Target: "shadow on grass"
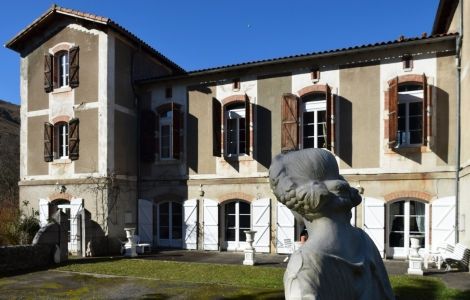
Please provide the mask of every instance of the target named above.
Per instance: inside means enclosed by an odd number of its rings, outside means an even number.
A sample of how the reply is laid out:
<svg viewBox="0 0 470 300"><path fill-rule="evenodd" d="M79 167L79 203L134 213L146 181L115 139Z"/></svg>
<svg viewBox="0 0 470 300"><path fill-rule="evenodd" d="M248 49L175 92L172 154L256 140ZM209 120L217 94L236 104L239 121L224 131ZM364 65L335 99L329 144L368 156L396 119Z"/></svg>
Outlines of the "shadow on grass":
<svg viewBox="0 0 470 300"><path fill-rule="evenodd" d="M283 290L275 290L273 291L265 291L250 293L242 293L238 295L228 296L207 295L207 294L203 295L199 295L195 294L190 296L188 299L207 299L205 298L211 299L215 297L215 299L236 300L273 300L284 299L284 294ZM151 299L162 300L167 299L174 298L174 295L170 295L159 293L153 293L151 294L147 294L140 297L140 299Z"/></svg>
<svg viewBox="0 0 470 300"><path fill-rule="evenodd" d="M427 278L405 277L392 279L393 289L397 300L418 300L422 299L426 300L437 299L470 299L470 290L464 291L458 291L460 290L446 288L445 284L441 280Z"/></svg>

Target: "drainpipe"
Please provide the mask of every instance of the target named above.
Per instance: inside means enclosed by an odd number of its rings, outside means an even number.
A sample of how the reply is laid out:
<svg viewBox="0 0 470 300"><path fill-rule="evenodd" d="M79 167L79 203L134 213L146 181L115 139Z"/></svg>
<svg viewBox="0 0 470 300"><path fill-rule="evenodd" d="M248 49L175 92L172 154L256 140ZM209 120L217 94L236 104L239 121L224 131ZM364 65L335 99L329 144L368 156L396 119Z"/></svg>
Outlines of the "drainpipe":
<svg viewBox="0 0 470 300"><path fill-rule="evenodd" d="M456 158L455 181L455 195L456 199L455 206L455 243L459 243L459 198L460 176L461 152L460 150L461 146L461 52L463 29L463 2L465 1L460 1L459 10L459 34L456 41L456 61L457 99L456 134L457 142L456 149Z"/></svg>

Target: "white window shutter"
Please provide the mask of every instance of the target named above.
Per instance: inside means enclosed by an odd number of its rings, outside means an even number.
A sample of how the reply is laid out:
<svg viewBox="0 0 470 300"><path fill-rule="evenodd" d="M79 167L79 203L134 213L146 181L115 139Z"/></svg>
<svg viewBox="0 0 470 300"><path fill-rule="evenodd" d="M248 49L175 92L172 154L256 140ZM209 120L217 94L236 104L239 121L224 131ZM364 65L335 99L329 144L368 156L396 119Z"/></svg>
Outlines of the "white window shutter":
<svg viewBox="0 0 470 300"><path fill-rule="evenodd" d="M183 218L184 222L183 227L183 238L184 236L183 247L185 249L197 249L197 237L198 229L197 231L198 209L198 202L195 198L191 200L184 201Z"/></svg>
<svg viewBox="0 0 470 300"><path fill-rule="evenodd" d="M252 202L252 230L256 231L255 237L253 245L255 248L256 252L270 253L270 216L271 212L270 207L271 207L269 198L265 198L263 199L259 199Z"/></svg>
<svg viewBox="0 0 470 300"><path fill-rule="evenodd" d="M47 225L49 216L49 201L46 199L39 199L39 214L40 226L43 227Z"/></svg>
<svg viewBox="0 0 470 300"><path fill-rule="evenodd" d="M204 231L203 233L204 237L204 250L219 250L219 211L218 202L210 199L203 199L204 212L203 210L204 218L204 223L203 227Z"/></svg>
<svg viewBox="0 0 470 300"><path fill-rule="evenodd" d="M445 243L454 244L455 240L455 197L452 196L433 200L431 204L432 224L432 249L435 250L441 243Z"/></svg>
<svg viewBox="0 0 470 300"><path fill-rule="evenodd" d="M278 201L277 206L277 220L276 237L276 241L277 253L288 254L293 252L293 246L295 242L295 231L294 227L295 223L295 218L293 214L288 207ZM285 241L290 240L290 245Z"/></svg>
<svg viewBox="0 0 470 300"><path fill-rule="evenodd" d="M138 230L140 241L140 243L146 243L153 244L153 202L149 200L143 199L138 199L138 208L139 212L138 219Z"/></svg>
<svg viewBox="0 0 470 300"><path fill-rule="evenodd" d="M83 210L84 206L84 202L82 198L72 198L70 202L70 236L69 251L73 253L77 253L81 244L81 228L78 228L80 223L79 224L79 219Z"/></svg>
<svg viewBox="0 0 470 300"><path fill-rule="evenodd" d="M351 218L350 223L354 228L356 225L356 207L353 207L351 210L352 217Z"/></svg>
<svg viewBox="0 0 470 300"><path fill-rule="evenodd" d="M372 239L381 255L383 258L385 255L385 204L383 200L376 199L370 198L364 198L364 230L369 236Z"/></svg>

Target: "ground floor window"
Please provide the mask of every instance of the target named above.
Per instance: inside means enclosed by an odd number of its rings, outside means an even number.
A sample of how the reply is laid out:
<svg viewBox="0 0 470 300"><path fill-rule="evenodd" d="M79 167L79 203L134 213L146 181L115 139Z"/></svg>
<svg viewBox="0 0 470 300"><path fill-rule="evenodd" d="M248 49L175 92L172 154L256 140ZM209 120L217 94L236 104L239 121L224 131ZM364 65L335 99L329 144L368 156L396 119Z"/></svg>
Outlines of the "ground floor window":
<svg viewBox="0 0 470 300"><path fill-rule="evenodd" d="M227 203L224 207L225 233L226 250L240 250L244 248L244 243L246 239L245 230L250 230L251 226L251 208L250 204L242 201L232 201L234 202Z"/></svg>
<svg viewBox="0 0 470 300"><path fill-rule="evenodd" d="M158 243L160 247L182 247L182 236L183 226L182 207L181 203L175 202L169 201L171 202L164 202L160 203L155 206L154 216L157 218L156 223L154 219L154 223L154 230L157 234L156 236Z"/></svg>
<svg viewBox="0 0 470 300"><path fill-rule="evenodd" d="M425 248L426 244L426 237L427 233L426 226L427 222L426 211L426 204L418 201L410 200L401 200L389 204L388 215L388 251L389 256L394 256L398 257L402 256L406 256L409 250L409 245L410 237L414 237L419 239L421 248Z"/></svg>

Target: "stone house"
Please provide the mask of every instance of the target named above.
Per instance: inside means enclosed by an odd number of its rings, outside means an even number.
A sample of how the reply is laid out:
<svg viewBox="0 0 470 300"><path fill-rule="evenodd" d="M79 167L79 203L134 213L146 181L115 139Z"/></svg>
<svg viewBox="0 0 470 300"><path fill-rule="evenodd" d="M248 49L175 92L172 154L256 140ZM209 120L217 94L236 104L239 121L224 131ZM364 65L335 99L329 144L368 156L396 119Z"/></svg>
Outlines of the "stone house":
<svg viewBox="0 0 470 300"><path fill-rule="evenodd" d="M430 249L442 242L460 241L470 245L469 226L465 221L470 205L466 199L470 154L464 117L460 119L461 112L469 111L467 72L469 61L464 51L469 44L462 38L467 20L463 18L470 9L454 1L442 0L439 6L432 34L374 44L186 72L110 19L55 6L7 43L8 47L20 53L22 109L20 199L29 199L40 210L43 223L54 209L69 209L71 217L71 250L78 253L86 241L99 235L80 228L80 211L88 211L91 220L102 233L99 240L108 241L108 251L116 248L126 226L137 226L141 241L150 242L154 247L238 251L245 247L244 229L256 230L255 246L258 252L287 253L293 251L285 242L298 240L303 226L284 205L277 202L269 187L268 170L272 158L280 152L316 147L328 149L336 156L341 174L363 192L363 203L352 211L352 224L362 228L371 236L384 256L398 258L407 256L410 236L418 236L423 248Z"/></svg>

